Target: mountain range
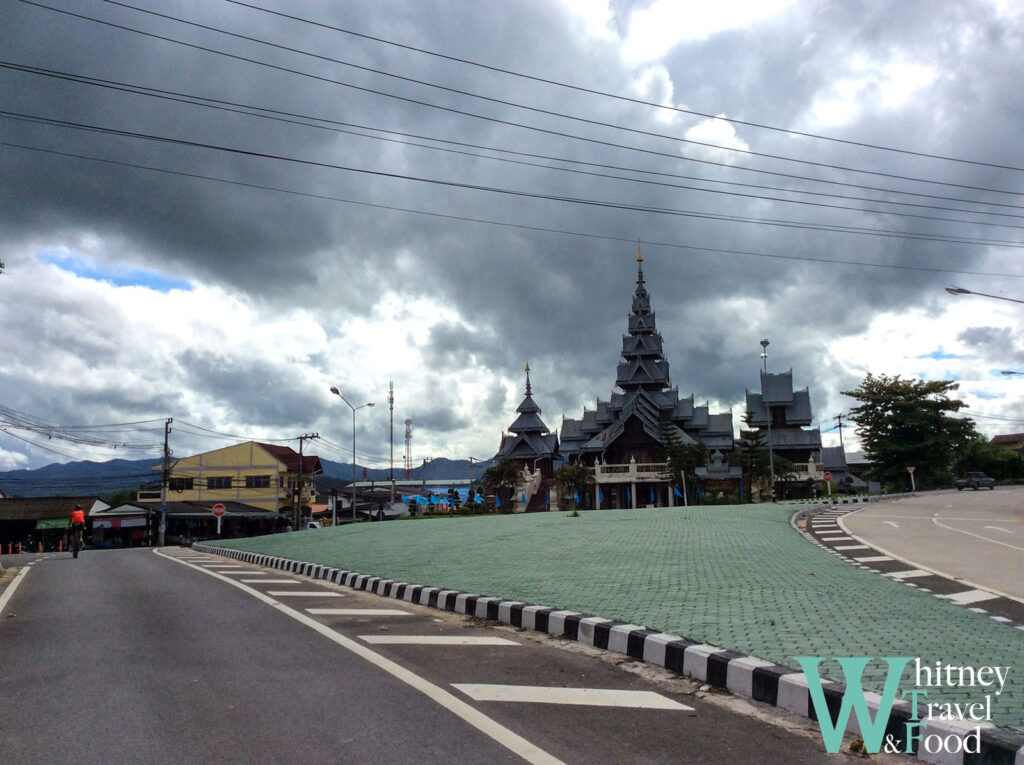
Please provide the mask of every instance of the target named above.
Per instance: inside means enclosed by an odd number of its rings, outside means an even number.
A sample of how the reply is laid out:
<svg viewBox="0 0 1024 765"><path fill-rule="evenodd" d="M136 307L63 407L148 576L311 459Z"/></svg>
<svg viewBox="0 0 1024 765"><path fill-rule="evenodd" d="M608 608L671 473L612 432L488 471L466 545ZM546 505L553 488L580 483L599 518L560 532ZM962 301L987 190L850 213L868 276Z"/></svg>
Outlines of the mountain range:
<svg viewBox="0 0 1024 765"><path fill-rule="evenodd" d="M81 461L51 464L37 469L24 469L0 472L0 492L13 497L70 496L98 496L106 498L118 490L135 489L142 485L156 485L159 481L159 460L148 459L136 460L115 459L103 462ZM463 479L471 477L469 460L449 460L445 458L437 458L412 470L412 479L423 479L425 469L427 479ZM352 464L320 459L325 473L317 477L317 488L322 491L349 484L352 476ZM387 480L389 475L389 469L364 468L356 465L356 480ZM492 463L473 461L472 476L478 479ZM401 477L402 471L396 468L395 477Z"/></svg>

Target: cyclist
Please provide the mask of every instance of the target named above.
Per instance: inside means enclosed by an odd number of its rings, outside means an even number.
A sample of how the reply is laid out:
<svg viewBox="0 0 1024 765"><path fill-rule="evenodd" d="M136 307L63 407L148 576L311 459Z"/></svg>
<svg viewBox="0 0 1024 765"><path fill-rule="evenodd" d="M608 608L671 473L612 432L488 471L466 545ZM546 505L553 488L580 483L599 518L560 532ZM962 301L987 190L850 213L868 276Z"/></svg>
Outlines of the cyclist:
<svg viewBox="0 0 1024 765"><path fill-rule="evenodd" d="M77 558L77 551L82 547L82 537L85 526L85 514L80 505L76 504L72 511L68 526L72 540L78 544L74 547Z"/></svg>

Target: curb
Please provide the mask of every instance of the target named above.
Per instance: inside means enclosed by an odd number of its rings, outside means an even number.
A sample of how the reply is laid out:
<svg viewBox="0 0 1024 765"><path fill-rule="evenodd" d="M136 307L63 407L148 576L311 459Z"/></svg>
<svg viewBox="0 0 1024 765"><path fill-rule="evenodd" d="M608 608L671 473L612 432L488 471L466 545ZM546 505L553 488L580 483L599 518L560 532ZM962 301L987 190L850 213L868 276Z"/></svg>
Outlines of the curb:
<svg viewBox="0 0 1024 765"><path fill-rule="evenodd" d="M784 666L648 628L573 611L391 580L313 563L196 543L192 549L228 557L255 565L277 569L378 595L445 611L488 620L619 653L731 692L738 696L771 705L812 721L818 720L804 673ZM1024 734L990 725L981 727L981 754L961 755L914 753L920 761L943 765L1024 765ZM886 725L886 735L903 737L906 723L912 719L910 703L896 701ZM964 739L974 728L966 729L952 722L931 720L922 725L922 736L929 732ZM824 681L822 687L833 724L846 694L844 684ZM862 737L856 715L851 713L845 733ZM877 714L880 696L865 691L865 698L873 716Z"/></svg>

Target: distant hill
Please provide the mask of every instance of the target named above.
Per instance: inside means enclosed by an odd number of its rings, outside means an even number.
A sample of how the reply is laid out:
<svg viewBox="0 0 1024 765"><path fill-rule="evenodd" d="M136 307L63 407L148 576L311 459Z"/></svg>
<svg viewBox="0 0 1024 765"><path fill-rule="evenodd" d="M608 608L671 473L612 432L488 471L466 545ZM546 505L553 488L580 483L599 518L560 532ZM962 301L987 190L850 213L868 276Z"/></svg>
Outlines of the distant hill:
<svg viewBox="0 0 1024 765"><path fill-rule="evenodd" d="M144 484L158 483L160 459L151 459L129 460L117 459L104 462L81 461L66 463L54 463L38 469L26 469L0 472L0 490L10 496L20 497L97 495L106 498L119 489L134 489ZM439 458L426 463L426 479L468 478L470 474L469 460L451 460ZM317 484L319 489L328 490L333 486L347 485L352 479L352 463L340 463L320 458L325 472ZM387 480L389 469L367 469L364 479L363 467L357 467L356 474L357 480ZM478 479L491 463L473 462L473 477ZM412 471L414 479L423 479L423 464ZM395 478L403 477L402 468L396 467Z"/></svg>

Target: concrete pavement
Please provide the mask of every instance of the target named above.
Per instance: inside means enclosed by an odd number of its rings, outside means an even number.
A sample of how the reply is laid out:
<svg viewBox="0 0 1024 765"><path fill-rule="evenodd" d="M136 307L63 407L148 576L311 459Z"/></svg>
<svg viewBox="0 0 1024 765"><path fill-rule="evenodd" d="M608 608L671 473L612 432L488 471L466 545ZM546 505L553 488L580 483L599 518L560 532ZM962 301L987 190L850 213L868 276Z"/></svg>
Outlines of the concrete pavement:
<svg viewBox="0 0 1024 765"><path fill-rule="evenodd" d="M460 593L464 607L469 596L489 595L485 607L510 618L516 608L521 624L529 604L568 611L577 633L608 646L610 629L602 619L633 628L621 643L654 643L659 632L681 637L690 665L710 678L721 660L726 674L733 670L732 660L753 657L778 666L766 671L777 692L781 669L797 667L796 656L919 657L923 665L1010 668L1003 691L992 699L991 722L1006 729L1024 730L1024 632L848 564L806 541L789 523L798 506L782 503L775 505L594 511L575 518L563 513L492 517L425 519L293 533L219 543L223 547L316 564L353 575L350 583L404 598L411 591L397 583L418 583L434 588L433 600L455 608ZM928 702L966 703L978 701L980 688L929 688ZM876 660L864 671L864 687L883 688L885 666ZM842 680L839 665L827 660L822 672ZM900 688L914 687L911 664ZM354 572L379 578L356 580Z"/></svg>

